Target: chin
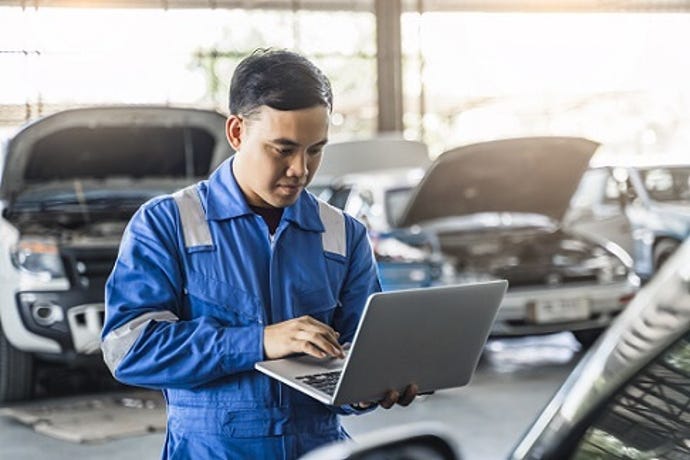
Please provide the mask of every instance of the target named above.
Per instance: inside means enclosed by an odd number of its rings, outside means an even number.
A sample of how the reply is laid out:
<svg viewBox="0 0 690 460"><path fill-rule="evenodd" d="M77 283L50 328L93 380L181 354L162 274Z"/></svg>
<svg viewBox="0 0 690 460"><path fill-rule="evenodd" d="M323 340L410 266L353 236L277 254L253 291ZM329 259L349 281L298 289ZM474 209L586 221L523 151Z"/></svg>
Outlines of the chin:
<svg viewBox="0 0 690 460"><path fill-rule="evenodd" d="M290 206L296 202L298 198L298 196L296 197L276 197L269 202L270 205L277 208L284 208Z"/></svg>

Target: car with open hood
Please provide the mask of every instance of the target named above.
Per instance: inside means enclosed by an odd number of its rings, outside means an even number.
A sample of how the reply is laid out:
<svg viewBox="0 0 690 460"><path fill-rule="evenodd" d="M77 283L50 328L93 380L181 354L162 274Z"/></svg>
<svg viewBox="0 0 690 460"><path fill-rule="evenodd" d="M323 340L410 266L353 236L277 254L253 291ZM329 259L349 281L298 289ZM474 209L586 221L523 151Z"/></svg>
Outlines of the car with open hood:
<svg viewBox="0 0 690 460"><path fill-rule="evenodd" d="M317 173L310 184L308 189L317 196L325 192L326 199L332 191L333 185L347 175L362 174L367 174L375 172L391 172L396 175L392 170L402 173L412 170L424 170L431 162L426 144L418 141L408 140L391 135L381 135L373 138L336 142L328 144L324 147L322 160Z"/></svg>
<svg viewBox="0 0 690 460"><path fill-rule="evenodd" d="M461 147L444 153L437 158L414 191L396 226L432 236L444 259L450 261L454 272L449 278L451 282L467 282L506 278L510 286L499 311L493 330L494 337L549 333L570 330L583 345L589 345L596 337L625 307L639 287L639 280L631 269L632 261L628 254L617 246L573 234L562 226L562 220L580 180L599 144L588 139L569 137L536 137L489 141Z"/></svg>
<svg viewBox="0 0 690 460"><path fill-rule="evenodd" d="M566 225L576 232L605 239L620 246L632 256L636 273L644 280L648 280L690 234L690 158L685 154L649 155L598 155L593 158L589 169L584 175L566 216Z"/></svg>
<svg viewBox="0 0 690 460"><path fill-rule="evenodd" d="M429 286L439 282L442 272L442 264L435 252L421 250L409 242L418 240L420 236L402 232L398 233L393 224L397 219L411 192L423 176L425 169L431 163L425 143L386 136L369 139L341 142L330 144L325 147L322 162L316 177L309 187L310 191L337 208L341 209L363 222L368 229L375 255L383 290L393 290Z"/></svg>
<svg viewBox="0 0 690 460"><path fill-rule="evenodd" d="M0 185L1 213L0 230L0 401L23 400L32 394L35 367L45 360L73 365L101 363L99 341L104 315L104 285L116 258L121 236L131 216L141 204L155 196L171 192L203 178L232 153L225 139L225 117L213 111L165 107L120 106L67 110L38 120L21 129L6 145Z"/></svg>

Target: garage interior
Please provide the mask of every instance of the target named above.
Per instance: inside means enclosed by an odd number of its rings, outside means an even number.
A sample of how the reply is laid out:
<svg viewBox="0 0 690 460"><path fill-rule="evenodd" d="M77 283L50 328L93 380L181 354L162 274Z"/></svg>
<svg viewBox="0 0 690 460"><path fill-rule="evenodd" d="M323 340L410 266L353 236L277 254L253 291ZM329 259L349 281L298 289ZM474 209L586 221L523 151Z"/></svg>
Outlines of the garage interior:
<svg viewBox="0 0 690 460"><path fill-rule="evenodd" d="M407 0L122 0L0 0L0 145L7 147L20 130L46 117L73 109L124 105L204 109L227 115L228 80L237 63L254 49L268 47L292 49L312 59L331 78L335 97L329 141L335 144L374 139L396 139L424 144L429 165L461 147L500 139L549 137L586 138L602 145L602 167L615 169L619 158L638 160L670 155L690 163L690 69L684 44L690 42L690 3L685 1ZM410 408L396 408L342 420L345 427L355 440L381 428L422 421L444 423L466 459L502 459L509 456L531 424L599 337L555 327L543 332L529 328L517 335L507 329L489 339L471 385L420 397ZM164 439L165 407L158 393L131 391L100 377L51 366L41 371L41 388L30 401L0 403L0 458L38 457L111 459L158 456ZM607 419L620 439L642 418L657 420L657 431L635 442L650 449L670 437L686 448L658 458L683 458L687 453L686 381L690 371L657 362L618 394L615 413ZM485 232L470 244L476 254L504 252L505 266L518 273L523 265L515 265L508 244L526 237L512 229L487 242ZM665 253L657 243L646 268L636 272L640 288L655 281L656 270L684 240L674 236ZM48 152L34 174L57 174L69 161L69 149ZM358 183L340 182L325 197L355 190ZM605 204L619 206L629 189L620 188ZM510 184L530 177L508 177L499 193L510 194ZM539 274L548 284L561 285L566 277ZM597 226L580 230L598 241L603 235ZM638 260L631 254L621 256L632 273ZM456 272L473 271L477 265L457 263ZM625 306L635 295L621 291L619 304ZM461 237L447 237L448 244L467 244ZM600 315L613 322L620 313L604 312ZM603 458L618 458L614 444ZM512 317L509 326L519 328L526 324ZM690 209L690 195L678 204ZM544 240L525 251L538 251ZM585 249L568 247L569 255ZM605 273L616 278L616 266ZM493 179L477 174L477 182ZM405 242L416 247L414 237ZM459 249L454 257L466 257Z"/></svg>

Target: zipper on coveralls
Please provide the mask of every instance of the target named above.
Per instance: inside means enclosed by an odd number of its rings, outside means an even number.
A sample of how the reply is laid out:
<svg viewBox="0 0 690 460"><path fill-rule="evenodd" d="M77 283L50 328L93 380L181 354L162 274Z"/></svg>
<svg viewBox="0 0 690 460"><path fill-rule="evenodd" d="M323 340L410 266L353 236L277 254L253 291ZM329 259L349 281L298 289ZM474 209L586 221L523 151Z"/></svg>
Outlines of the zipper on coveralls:
<svg viewBox="0 0 690 460"><path fill-rule="evenodd" d="M276 287L274 284L274 262L274 253L276 244L278 239L283 232L287 225L287 221L285 221L280 223L274 234L270 234L267 226L266 226L270 247L269 272L269 288L271 317L272 321L277 320L273 316L273 309L274 301L277 297L276 292ZM279 408L283 406L282 384L276 381L278 388L278 400ZM284 320L284 318L280 318L280 320Z"/></svg>

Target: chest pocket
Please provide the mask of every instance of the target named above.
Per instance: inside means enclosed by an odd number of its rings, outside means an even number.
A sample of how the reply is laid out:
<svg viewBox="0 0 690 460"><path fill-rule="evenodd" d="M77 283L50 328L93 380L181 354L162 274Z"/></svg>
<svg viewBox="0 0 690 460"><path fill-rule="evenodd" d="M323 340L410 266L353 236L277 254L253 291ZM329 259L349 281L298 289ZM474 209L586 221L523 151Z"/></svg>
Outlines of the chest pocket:
<svg viewBox="0 0 690 460"><path fill-rule="evenodd" d="M306 315L310 316L326 324L331 324L332 322L335 310L340 306L338 301L333 295L331 290L327 286L322 288L300 291L295 292L292 302L293 304L293 313L294 317L298 317Z"/></svg>
<svg viewBox="0 0 690 460"><path fill-rule="evenodd" d="M212 279L195 272L189 272L185 290L186 296L185 307L189 310L183 313L190 319L202 316L209 316L216 319L225 326L246 326L262 322L261 305L256 297L227 283Z"/></svg>

